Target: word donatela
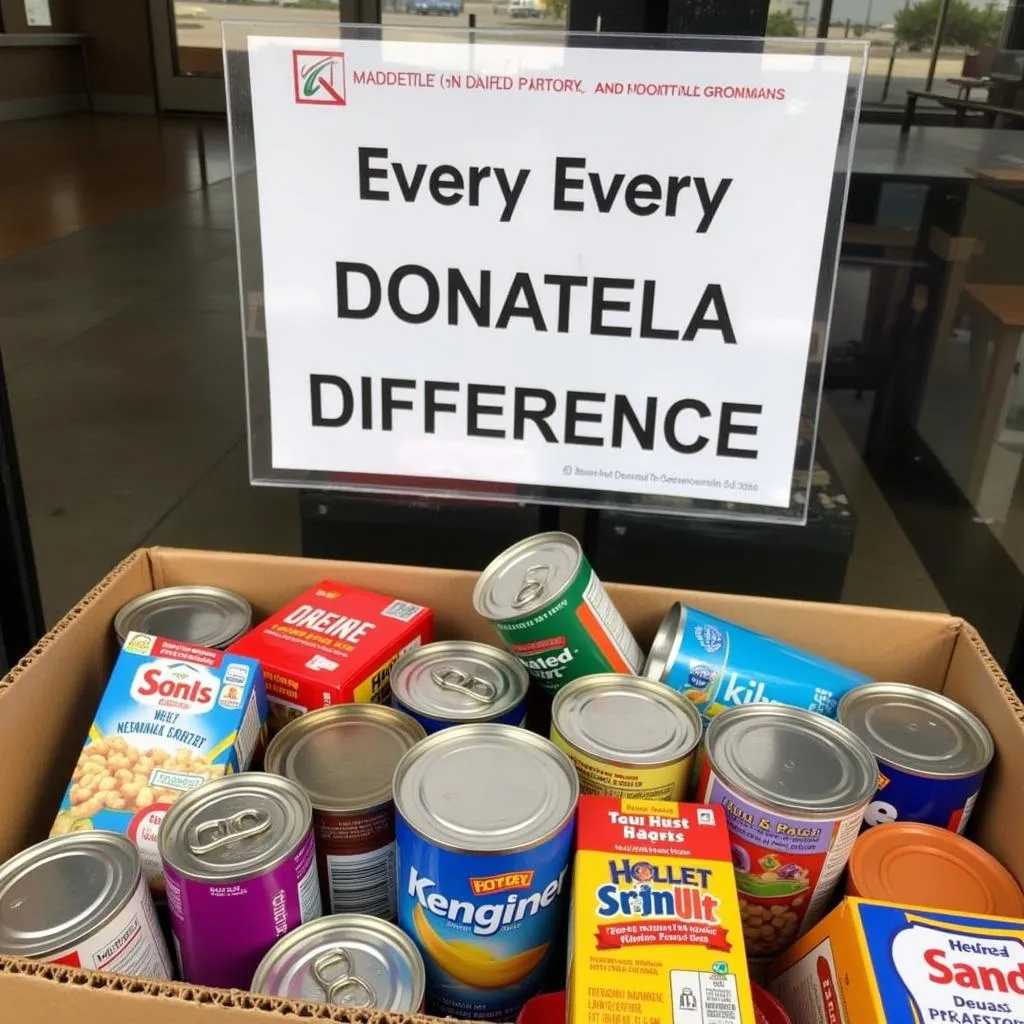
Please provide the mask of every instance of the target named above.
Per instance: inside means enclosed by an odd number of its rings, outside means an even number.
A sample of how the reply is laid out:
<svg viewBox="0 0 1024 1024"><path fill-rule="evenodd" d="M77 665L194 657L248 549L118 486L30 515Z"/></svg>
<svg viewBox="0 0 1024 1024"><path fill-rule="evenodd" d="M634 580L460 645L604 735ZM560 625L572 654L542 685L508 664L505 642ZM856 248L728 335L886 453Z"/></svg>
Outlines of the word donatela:
<svg viewBox="0 0 1024 1024"><path fill-rule="evenodd" d="M269 481L304 470L360 475L352 483L409 490L423 481L482 483L704 499L789 508L801 417L818 369L808 372L808 355L825 316L818 298L831 290L828 225L851 70L848 56L664 50L455 42L342 40L307 51L286 38L260 38L249 52L266 342L249 354L269 372L253 377L253 425L269 406L269 450L255 471Z"/></svg>
<svg viewBox="0 0 1024 1024"><path fill-rule="evenodd" d="M844 1024L1020 1024L1024 1019L1024 921L899 906L849 898L793 946L772 968L772 988L787 1006L795 1009L794 1024L807 1024L823 1020Z"/></svg>
<svg viewBox="0 0 1024 1024"><path fill-rule="evenodd" d="M157 845L158 830L168 809L183 795L210 780L247 769L264 738L267 706L261 667L256 660L133 631L128 636L116 662L54 823L52 834L98 829L122 833L138 845L144 870L152 888L163 889L163 876Z"/></svg>
<svg viewBox="0 0 1024 1024"><path fill-rule="evenodd" d="M742 939L738 899L733 876L725 818L719 807L590 796L581 799L578 818L578 839L574 879L569 976L569 1024L608 1020L676 1020L692 1024L751 1023L755 1020Z"/></svg>

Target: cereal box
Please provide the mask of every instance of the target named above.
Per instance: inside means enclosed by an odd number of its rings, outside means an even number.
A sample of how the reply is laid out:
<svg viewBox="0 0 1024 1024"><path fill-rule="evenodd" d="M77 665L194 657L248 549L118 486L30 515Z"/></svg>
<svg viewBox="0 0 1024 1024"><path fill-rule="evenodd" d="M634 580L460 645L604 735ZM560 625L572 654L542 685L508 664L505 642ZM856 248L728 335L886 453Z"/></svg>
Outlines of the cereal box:
<svg viewBox="0 0 1024 1024"><path fill-rule="evenodd" d="M162 872L156 839L163 816L177 798L208 780L247 769L265 737L267 705L260 665L252 659L135 632L128 635L116 662L55 821L52 835L84 829L103 829L125 834L138 845L151 887L162 889Z"/></svg>
<svg viewBox="0 0 1024 1024"><path fill-rule="evenodd" d="M1024 1020L1024 921L907 907L848 898L772 965L770 985L796 1024L1018 1024Z"/></svg>
<svg viewBox="0 0 1024 1024"><path fill-rule="evenodd" d="M753 1024L755 1019L744 951L737 893L725 820L721 807L589 796L580 797L570 947L568 1024Z"/></svg>
<svg viewBox="0 0 1024 1024"><path fill-rule="evenodd" d="M428 608L326 579L296 598L230 647L230 651L258 659L263 667L270 706L270 729L272 733L309 710L356 701L389 702L391 668L400 655L433 639L433 614Z"/></svg>

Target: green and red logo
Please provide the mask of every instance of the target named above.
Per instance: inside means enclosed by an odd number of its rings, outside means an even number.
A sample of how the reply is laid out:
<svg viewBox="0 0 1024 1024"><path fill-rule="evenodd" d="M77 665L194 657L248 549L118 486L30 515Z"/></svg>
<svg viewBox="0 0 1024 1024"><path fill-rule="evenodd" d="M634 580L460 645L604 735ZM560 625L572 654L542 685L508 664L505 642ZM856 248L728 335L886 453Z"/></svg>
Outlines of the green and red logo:
<svg viewBox="0 0 1024 1024"><path fill-rule="evenodd" d="M346 83L344 53L337 51L311 51L295 50L293 54L293 70L295 101L301 104L308 104L346 106Z"/></svg>

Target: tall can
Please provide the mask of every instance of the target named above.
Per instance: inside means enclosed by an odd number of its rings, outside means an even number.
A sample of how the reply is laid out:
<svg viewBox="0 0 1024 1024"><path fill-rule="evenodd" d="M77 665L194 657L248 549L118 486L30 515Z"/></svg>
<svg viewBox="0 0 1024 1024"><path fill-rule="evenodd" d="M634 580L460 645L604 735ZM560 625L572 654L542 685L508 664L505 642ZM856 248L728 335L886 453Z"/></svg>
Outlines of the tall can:
<svg viewBox="0 0 1024 1024"><path fill-rule="evenodd" d="M877 761L862 741L840 723L809 711L778 705L761 704L724 711L708 724L697 802L723 805L729 830L747 954L756 958L780 953L822 917L848 859L877 783Z"/></svg>
<svg viewBox="0 0 1024 1024"><path fill-rule="evenodd" d="M161 931L137 847L128 838L112 832L83 830L55 837L26 849L0 866L0 953L83 969L166 980L172 977L171 962Z"/></svg>
<svg viewBox="0 0 1024 1024"><path fill-rule="evenodd" d="M274 737L267 751L265 771L287 777L302 787L312 803L314 832L323 905L329 914L368 914L394 921L396 914L395 828L392 783L395 769L402 756L426 735L422 726L410 716L392 708L376 704L340 704L305 714L289 724Z"/></svg>
<svg viewBox="0 0 1024 1024"><path fill-rule="evenodd" d="M439 641L408 652L395 664L391 676L391 704L416 719L429 734L454 725L491 721L496 724L524 725L526 715L526 700L529 678L525 669L517 659L507 652L486 644L464 641Z"/></svg>
<svg viewBox="0 0 1024 1024"><path fill-rule="evenodd" d="M677 602L669 609L656 634L643 673L647 677L665 683L691 700L706 720L731 707L763 703L776 703L814 711L835 719L839 700L853 688L872 681L866 675L785 643Z"/></svg>
<svg viewBox="0 0 1024 1024"><path fill-rule="evenodd" d="M920 687L882 681L852 690L839 704L839 721L861 738L876 757L879 765L878 789L865 815L865 827L898 821L923 823L963 834L994 753L994 743L986 726L965 708L941 694Z"/></svg>
<svg viewBox="0 0 1024 1024"><path fill-rule="evenodd" d="M478 580L473 593L474 610L491 622L510 651L518 658L538 685L551 696L566 683L581 676L606 672L639 674L643 661L642 651L585 557L578 541L568 533L550 532L528 537L507 549L487 566Z"/></svg>
<svg viewBox="0 0 1024 1024"><path fill-rule="evenodd" d="M421 954L411 939L391 923L361 914L337 914L315 920L301 926L281 939L267 954L258 967L250 987L252 992L354 1009L371 1009L385 1013L416 1014L422 1011L425 987L425 971Z"/></svg>
<svg viewBox="0 0 1024 1024"><path fill-rule="evenodd" d="M702 734L702 722L694 705L672 689L646 679L611 673L582 677L564 686L552 703L551 740L567 754L578 771L581 793L678 802L684 798L690 779L694 756Z"/></svg>
<svg viewBox="0 0 1024 1024"><path fill-rule="evenodd" d="M399 882L399 925L419 946L427 968L427 1012L472 1020L513 1020L527 1000L540 991L565 926L570 886L568 875L579 789L575 769L563 753L546 739L511 725L476 724L452 727L429 736L402 758L395 775Z"/></svg>
<svg viewBox="0 0 1024 1024"><path fill-rule="evenodd" d="M166 814L158 839L166 882L166 891L176 949L184 981L224 988L247 988L262 957L284 935L304 922L320 917L322 908L314 851L311 802L302 789L287 778L259 773L241 773L205 784L180 799Z"/></svg>

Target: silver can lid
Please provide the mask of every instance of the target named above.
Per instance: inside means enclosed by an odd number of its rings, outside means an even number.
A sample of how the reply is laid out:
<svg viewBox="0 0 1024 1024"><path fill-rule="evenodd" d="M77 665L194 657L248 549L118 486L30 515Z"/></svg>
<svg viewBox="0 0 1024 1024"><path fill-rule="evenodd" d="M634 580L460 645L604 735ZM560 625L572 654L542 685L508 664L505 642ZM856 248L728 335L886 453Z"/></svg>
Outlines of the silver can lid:
<svg viewBox="0 0 1024 1024"><path fill-rule="evenodd" d="M478 614L492 621L510 620L526 616L557 599L575 578L583 559L582 549L575 537L563 532L546 532L527 538L509 547L484 569L474 588L473 605Z"/></svg>
<svg viewBox="0 0 1024 1024"><path fill-rule="evenodd" d="M822 817L840 815L867 803L878 786L877 760L861 739L840 723L816 713L782 705L758 704L731 708L711 719L706 732L706 755L716 776L742 797L797 816Z"/></svg>
<svg viewBox="0 0 1024 1024"><path fill-rule="evenodd" d="M106 831L81 831L50 838L21 852L0 867L0 953L40 959L64 951L93 934L116 916L132 897L141 879L141 860L136 846L124 836Z"/></svg>
<svg viewBox="0 0 1024 1024"><path fill-rule="evenodd" d="M389 707L365 702L332 706L308 713L292 721L274 737L267 750L265 764L266 772L287 777L302 787L317 810L341 813L353 813L378 807L391 801L394 771L402 756L426 734L422 726L408 715Z"/></svg>
<svg viewBox="0 0 1024 1024"><path fill-rule="evenodd" d="M122 646L130 632L139 632L200 646L219 648L228 646L252 627L252 610L247 600L234 592L210 586L176 586L145 593L125 604L117 613L114 620L114 630Z"/></svg>
<svg viewBox="0 0 1024 1024"><path fill-rule="evenodd" d="M900 683L879 682L863 685L847 693L839 703L838 720L857 735L881 761L915 774L947 778L970 776L984 771L994 755L994 743L988 730L980 720L965 708L941 694L919 687Z"/></svg>
<svg viewBox="0 0 1024 1024"><path fill-rule="evenodd" d="M674 603L660 624L653 641L643 671L645 677L659 681L664 680L667 673L677 660L681 644L686 615L686 609L681 603Z"/></svg>
<svg viewBox="0 0 1024 1024"><path fill-rule="evenodd" d="M162 862L184 877L200 881L241 880L265 873L282 863L295 852L312 827L312 807L309 797L297 784L281 776L254 772L246 772L208 782L184 795L167 810L158 834L158 847Z"/></svg>
<svg viewBox="0 0 1024 1024"><path fill-rule="evenodd" d="M252 981L251 990L257 993L351 1008L400 1013L418 1013L422 1006L425 987L425 971L422 957L412 940L393 924L367 915L341 914L323 917L300 926L275 944L260 963Z"/></svg>
<svg viewBox="0 0 1024 1024"><path fill-rule="evenodd" d="M410 651L394 665L391 676L391 688L395 699L414 712L447 722L460 723L491 720L507 713L522 702L527 692L530 677L521 663L506 652L486 644L461 641L441 641Z"/></svg>
<svg viewBox="0 0 1024 1024"><path fill-rule="evenodd" d="M693 703L664 684L623 674L608 673L581 677L570 682L557 693L552 705L552 722L563 739L586 755L623 766L644 765L651 766L672 764L691 754L701 739L702 725L700 715Z"/></svg>
<svg viewBox="0 0 1024 1024"><path fill-rule="evenodd" d="M514 726L490 724L466 724L436 732L407 753L395 770L395 807L410 827L434 845L462 852L509 852L530 849L556 834L574 815L579 793L578 774L566 755L547 739Z"/></svg>

